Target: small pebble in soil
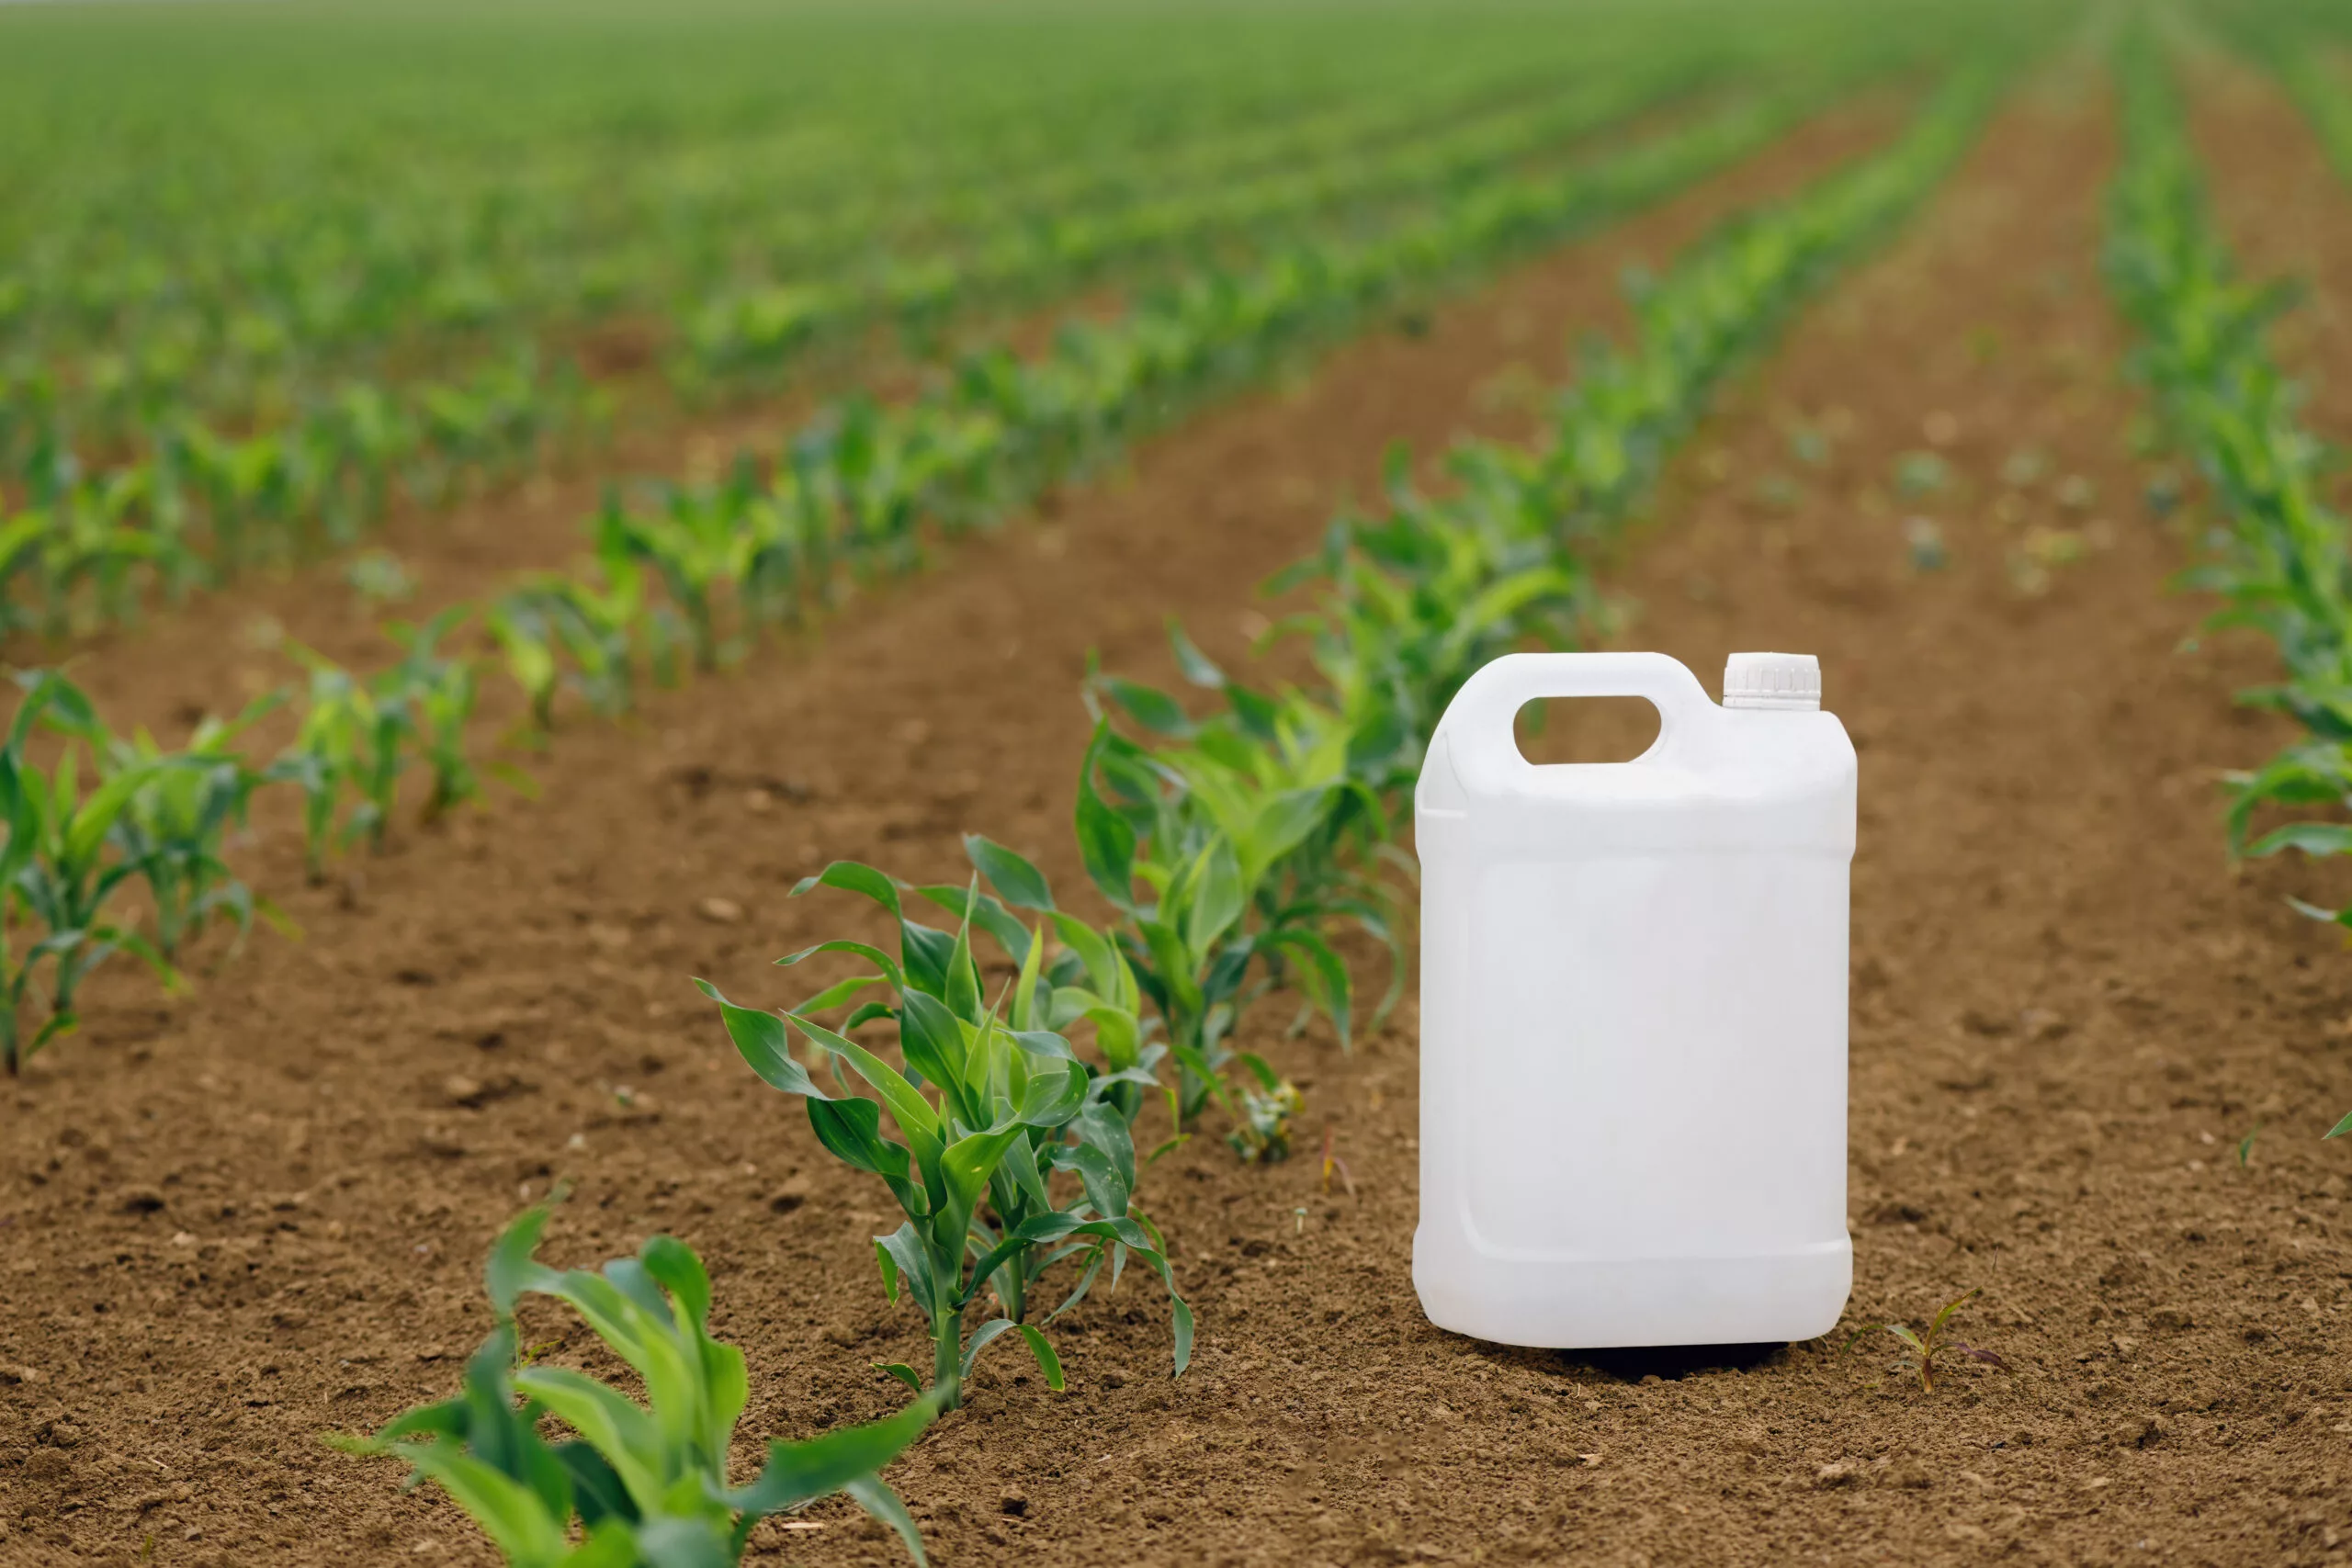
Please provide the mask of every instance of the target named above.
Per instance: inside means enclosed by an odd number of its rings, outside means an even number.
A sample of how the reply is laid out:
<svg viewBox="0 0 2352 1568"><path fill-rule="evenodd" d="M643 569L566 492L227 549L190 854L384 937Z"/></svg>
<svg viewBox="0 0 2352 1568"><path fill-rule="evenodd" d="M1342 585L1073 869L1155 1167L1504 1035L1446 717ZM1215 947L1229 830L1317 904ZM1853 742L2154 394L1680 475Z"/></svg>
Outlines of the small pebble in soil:
<svg viewBox="0 0 2352 1568"><path fill-rule="evenodd" d="M721 924L738 924L743 918L743 907L732 900L717 897L703 898L698 906L698 911L706 919Z"/></svg>

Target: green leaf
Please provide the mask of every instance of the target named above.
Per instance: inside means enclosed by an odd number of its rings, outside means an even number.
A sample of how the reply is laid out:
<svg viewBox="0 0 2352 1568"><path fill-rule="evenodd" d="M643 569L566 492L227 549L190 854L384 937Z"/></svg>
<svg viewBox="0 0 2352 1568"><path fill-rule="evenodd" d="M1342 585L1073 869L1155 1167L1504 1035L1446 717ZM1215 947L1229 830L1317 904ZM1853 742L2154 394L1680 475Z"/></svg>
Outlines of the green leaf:
<svg viewBox="0 0 2352 1568"><path fill-rule="evenodd" d="M854 1478L842 1489L867 1513L897 1533L919 1568L926 1568L927 1562L918 1527L897 1495L876 1476Z"/></svg>
<svg viewBox="0 0 2352 1568"><path fill-rule="evenodd" d="M713 1295L708 1276L698 1257L682 1242L667 1235L658 1235L646 1241L639 1254L645 1268L684 1310L690 1323L698 1330L707 1325Z"/></svg>
<svg viewBox="0 0 2352 1568"><path fill-rule="evenodd" d="M758 1517L796 1508L845 1488L854 1480L875 1473L899 1455L933 1421L945 1399L944 1390L936 1390L912 1402L896 1416L873 1423L840 1429L808 1440L772 1443L766 1466L749 1486L727 1495L730 1505Z"/></svg>
<svg viewBox="0 0 2352 1568"><path fill-rule="evenodd" d="M959 921L967 920L984 929L1016 962L1025 956L1031 941L1029 931L991 894L974 895L971 887L944 885L917 889L923 897L956 916Z"/></svg>
<svg viewBox="0 0 2352 1568"><path fill-rule="evenodd" d="M902 914L896 883L886 874L865 863L851 861L835 861L816 875L805 878L793 888L792 897L800 897L820 885L859 893L885 908L895 917Z"/></svg>
<svg viewBox="0 0 2352 1568"><path fill-rule="evenodd" d="M2290 824L2265 835L2252 845L2246 852L2251 857L2264 857L2290 849L2315 857L2352 852L2352 825L2312 822Z"/></svg>
<svg viewBox="0 0 2352 1568"><path fill-rule="evenodd" d="M1299 978L1309 999L1330 1019L1342 1051L1351 1050L1351 983L1345 964L1319 935L1304 928L1292 926L1269 931L1259 937L1260 946L1287 953L1300 960Z"/></svg>
<svg viewBox="0 0 2352 1568"><path fill-rule="evenodd" d="M779 1090L818 1100L832 1099L820 1089L790 1054L788 1030L781 1015L742 1008L728 1000L710 983L696 977L693 984L720 1007L723 1024L744 1061L759 1077Z"/></svg>
<svg viewBox="0 0 2352 1568"><path fill-rule="evenodd" d="M1182 705L1170 695L1155 689L1116 676L1098 676L1098 683L1117 704L1147 729L1160 735L1178 738L1189 737L1196 728Z"/></svg>
<svg viewBox="0 0 2352 1568"><path fill-rule="evenodd" d="M897 1192L910 1181L910 1155L907 1149L879 1137L880 1106L875 1101L859 1096L837 1100L822 1096L808 1096L805 1100L813 1130L825 1147L846 1164L886 1179ZM902 1204L908 1194L899 1191Z"/></svg>
<svg viewBox="0 0 2352 1568"><path fill-rule="evenodd" d="M2352 1132L2352 1113L2348 1113L2333 1126L2329 1132L2323 1135L2324 1139L2341 1136Z"/></svg>
<svg viewBox="0 0 2352 1568"><path fill-rule="evenodd" d="M734 1568L736 1556L730 1534L715 1520L699 1517L672 1515L645 1520L635 1529L637 1553L647 1568Z"/></svg>
<svg viewBox="0 0 2352 1568"><path fill-rule="evenodd" d="M639 1517L634 1504L617 1472L594 1448L582 1439L556 1444L551 1451L566 1472L583 1527L592 1531L607 1517L633 1522Z"/></svg>
<svg viewBox="0 0 2352 1568"><path fill-rule="evenodd" d="M512 1319L520 1295L527 1292L545 1292L560 1275L537 1262L535 1255L552 1210L545 1204L530 1208L511 1224L494 1241L486 1267L486 1289L495 1310L501 1319Z"/></svg>
<svg viewBox="0 0 2352 1568"><path fill-rule="evenodd" d="M955 944L946 967L945 983L942 998L950 1011L962 1020L978 1020L982 1005L979 978L970 945L971 911L978 881L977 873L965 900L965 910L956 932Z"/></svg>
<svg viewBox="0 0 2352 1568"><path fill-rule="evenodd" d="M902 987L904 982L899 963L885 953L867 943L844 939L822 942L776 960L779 966L793 966L818 953L832 952L847 952L864 957L875 964L894 987ZM813 1005L804 1005L800 1010L814 1010Z"/></svg>
<svg viewBox="0 0 2352 1568"><path fill-rule="evenodd" d="M951 1212L969 1213L988 1184L989 1178L1015 1139L1023 1135L1021 1124L1015 1123L968 1134L947 1145L940 1157L940 1167L956 1208Z"/></svg>
<svg viewBox="0 0 2352 1568"><path fill-rule="evenodd" d="M1051 1391L1063 1392L1066 1386L1064 1371L1057 1356L1042 1332L1035 1326L1000 1317L989 1321L973 1335L963 1361L963 1375L968 1379L981 1349L1001 1335L1016 1332L1025 1340Z"/></svg>
<svg viewBox="0 0 2352 1568"><path fill-rule="evenodd" d="M1049 913L1055 908L1046 878L1031 862L1008 848L978 834L967 834L963 841L969 859L1004 903L1012 907Z"/></svg>
<svg viewBox="0 0 2352 1568"><path fill-rule="evenodd" d="M516 1373L514 1382L521 1391L574 1428L614 1467L641 1515L656 1507L665 1488L668 1449L661 1425L647 1411L616 1391L585 1374L567 1368L535 1366Z"/></svg>
<svg viewBox="0 0 2352 1568"><path fill-rule="evenodd" d="M1109 742L1108 726L1099 723L1081 767L1076 814L1076 829L1082 863L1098 889L1118 908L1131 912L1135 908L1132 885L1136 840L1134 829L1102 799L1093 783L1096 761Z"/></svg>
<svg viewBox="0 0 2352 1568"><path fill-rule="evenodd" d="M1170 641L1178 666L1186 680L1195 686L1212 690L1221 689L1227 685L1227 678L1223 671L1201 651L1172 616L1168 623Z"/></svg>
<svg viewBox="0 0 2352 1568"><path fill-rule="evenodd" d="M565 1521L551 1517L540 1497L525 1483L456 1449L436 1443L404 1446L396 1451L422 1475L440 1484L513 1563L532 1565L555 1563L569 1551Z"/></svg>
<svg viewBox="0 0 2352 1568"><path fill-rule="evenodd" d="M1191 869L1186 889L1191 897L1183 914L1185 945L1195 954L1205 954L1240 917L1246 905L1239 868L1231 842L1220 835L1204 850Z"/></svg>
<svg viewBox="0 0 2352 1568"><path fill-rule="evenodd" d="M886 1236L875 1238L877 1260L889 1299L896 1303L901 1282L927 1320L935 1315L940 1306L943 1289L952 1288L952 1282L939 1280L915 1224L910 1220Z"/></svg>
<svg viewBox="0 0 2352 1568"><path fill-rule="evenodd" d="M918 1149L935 1145L943 1130L936 1111L911 1083L897 1069L855 1043L795 1012L785 1016L815 1044L844 1059L857 1075L879 1093L903 1134L911 1141L922 1140Z"/></svg>
<svg viewBox="0 0 2352 1568"><path fill-rule="evenodd" d="M980 1119L965 1113L972 1110L963 1087L969 1061L964 1026L940 999L921 990L903 991L899 1020L901 1054L910 1066L954 1099L957 1112L967 1122Z"/></svg>

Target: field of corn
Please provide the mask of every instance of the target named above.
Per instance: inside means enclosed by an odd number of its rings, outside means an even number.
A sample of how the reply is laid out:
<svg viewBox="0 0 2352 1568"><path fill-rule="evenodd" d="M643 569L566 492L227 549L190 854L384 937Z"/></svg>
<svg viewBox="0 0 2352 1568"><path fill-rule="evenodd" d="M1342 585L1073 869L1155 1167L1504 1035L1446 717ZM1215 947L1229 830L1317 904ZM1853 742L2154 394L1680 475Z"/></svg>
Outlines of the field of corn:
<svg viewBox="0 0 2352 1568"><path fill-rule="evenodd" d="M1221 3L384 6L190 3L0 6L0 1565L977 1563L2352 1563L2352 9L2312 0ZM1413 783L1434 720L1472 670L1513 649L1657 648L1709 678L1734 649L1810 650L1863 761L1853 919L1848 1321L1813 1344L1576 1354L1503 1349L1431 1328L1408 1277L1419 1156ZM1551 761L1631 756L1657 721L1561 706L1522 745Z"/></svg>

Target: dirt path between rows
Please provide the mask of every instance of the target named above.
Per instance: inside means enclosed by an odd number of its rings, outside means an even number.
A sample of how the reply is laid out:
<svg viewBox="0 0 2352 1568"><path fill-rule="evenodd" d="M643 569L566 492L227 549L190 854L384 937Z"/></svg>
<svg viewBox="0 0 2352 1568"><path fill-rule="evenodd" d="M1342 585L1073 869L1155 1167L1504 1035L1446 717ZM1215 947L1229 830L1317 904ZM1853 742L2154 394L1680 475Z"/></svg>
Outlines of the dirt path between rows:
<svg viewBox="0 0 2352 1568"><path fill-rule="evenodd" d="M446 1392L487 1324L478 1274L487 1237L559 1177L577 1185L551 1241L562 1258L604 1257L664 1227L703 1250L718 1280L720 1331L750 1355L755 1393L742 1448L891 1406L867 1360L907 1354L915 1327L882 1303L866 1238L882 1222L876 1193L818 1157L800 1114L746 1077L685 980L701 973L750 998L786 998L765 960L854 923L840 901L785 899L793 880L837 854L876 859L910 876L953 874L967 828L1033 848L1069 887L1069 788L1087 725L1075 689L1088 648L1129 670L1161 663L1160 617L1181 614L1220 657L1240 649L1260 576L1311 547L1336 495L1371 487L1390 437L1432 447L1456 429L1523 427L1525 407L1479 392L1563 374L1570 329L1622 324L1621 269L1666 255L1734 205L1781 192L1886 133L1883 115L1825 119L1745 167L1432 315L1426 333L1351 345L1306 382L1214 412L1143 451L1128 481L1072 498L1050 523L958 545L949 569L864 601L804 650L772 649L742 671L659 700L639 727L577 728L539 765L545 796L412 834L345 891L289 898L306 941L265 940L187 1002L165 1003L130 975L102 976L84 1032L41 1056L9 1096L0 1247L0 1562L137 1561L200 1563L490 1561L477 1535L441 1501L397 1494L394 1467L340 1458L317 1440ZM1333 1316L1404 1331L1411 1308L1396 1295L1410 1085L1401 1036L1313 1071L1318 1102L1363 1122L1363 1207L1296 1216L1306 1167L1248 1178L1212 1139L1170 1157L1156 1190L1206 1325L1197 1371L1168 1384L1166 1314L1129 1288L1064 1320L1075 1392L1050 1401L1006 1359L983 1371L977 1406L939 1431L904 1477L943 1562L969 1561L1019 1531L1054 1561L1125 1561L1271 1537L1289 1489L1238 1449L1267 1433L1259 1359L1363 1335L1275 1307L1294 1247L1345 1249L1295 1288ZM92 679L141 704L200 690L238 656L216 646L138 675L95 660ZM823 1531L762 1536L758 1561L883 1554L855 1522L828 1512ZM295 883L294 844L278 835L260 847L257 881L276 891ZM1081 1471L1074 1446L1118 1434L1123 1465ZM1021 1520L997 1510L1013 1483L1037 1500Z"/></svg>

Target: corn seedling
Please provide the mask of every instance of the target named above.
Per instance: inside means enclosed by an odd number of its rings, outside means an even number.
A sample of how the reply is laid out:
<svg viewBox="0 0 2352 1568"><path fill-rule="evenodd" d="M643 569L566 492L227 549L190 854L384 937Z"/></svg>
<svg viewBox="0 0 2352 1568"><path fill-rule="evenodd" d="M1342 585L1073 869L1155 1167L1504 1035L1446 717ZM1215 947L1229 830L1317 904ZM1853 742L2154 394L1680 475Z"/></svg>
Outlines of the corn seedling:
<svg viewBox="0 0 2352 1568"><path fill-rule="evenodd" d="M1953 1339L1946 1333L1951 1320L1961 1308L1982 1292L1973 1289L1942 1306L1923 1334L1904 1324L1889 1323L1863 1329L1850 1338L1844 1348L1849 1352L1871 1335L1882 1332L1894 1336L1905 1348L1905 1365L1917 1372L1923 1392L1933 1393L1937 1358L1956 1356L2007 1370L2005 1361L1995 1352Z"/></svg>
<svg viewBox="0 0 2352 1568"><path fill-rule="evenodd" d="M824 953L845 953L873 965L777 1015L738 1007L701 980L743 1059L769 1085L802 1099L818 1138L839 1160L881 1179L906 1216L905 1224L875 1243L887 1293L896 1302L903 1292L924 1316L933 1347L929 1388L954 1409L982 1350L1007 1333L1023 1337L1050 1388L1064 1386L1059 1359L1031 1313L1031 1297L1046 1269L1068 1258L1080 1263L1078 1283L1046 1322L1083 1300L1107 1261L1114 1285L1130 1257L1144 1261L1170 1289L1177 1374L1189 1361L1194 1325L1156 1236L1130 1204L1138 1174L1127 1104L1157 1084L1133 1006L1134 984L1117 950L1102 934L1054 909L1046 879L1027 861L994 843L972 840L973 858L1004 897L971 886L910 889L956 916L952 932L909 919L899 885L867 865L838 861L795 891L824 886L857 893L883 908L899 928L898 956L859 941L831 941L779 961L790 966ZM976 927L1004 949L1018 976L990 1002L971 945ZM850 1037L862 1024L892 1022L904 1066L894 1066ZM831 1092L789 1050L794 1030L827 1062ZM1102 1065L1081 1061L1062 1030L1091 1024ZM814 1018L872 989L892 998L859 1002L835 1030ZM992 1290L1002 1312L966 1334L967 1311ZM912 1367L884 1369L917 1389L925 1380ZM1050 924L1064 947L1047 965L1046 931ZM1032 927L1012 912L1017 908L1046 917Z"/></svg>
<svg viewBox="0 0 2352 1568"><path fill-rule="evenodd" d="M107 773L85 795L80 779L81 757L98 721L85 696L57 672L43 670L17 677L25 693L0 750L0 818L7 830L0 850L0 1056L12 1075L49 1041L76 1026L75 994L87 976L116 952L127 952L145 963L169 988L177 986L176 971L151 942L130 925L107 917L106 908L147 865L126 855L117 830L135 798L172 772L195 766L187 758L136 758ZM27 752L37 726L62 732L64 742L54 766L46 772ZM21 921L36 933L19 953L12 927ZM36 998L37 976L45 960L51 968L47 998ZM27 1038L24 1013L39 1000L43 1016Z"/></svg>
<svg viewBox="0 0 2352 1568"><path fill-rule="evenodd" d="M1279 863L1332 820L1331 796L1347 793L1343 749L1322 745L1304 756L1278 746L1220 745L1237 731L1193 732L1204 743L1154 754L1100 724L1081 767L1077 820L1084 863L1096 886L1125 917L1119 934L1140 984L1168 1023L1170 1050L1180 1066L1180 1121L1189 1123L1214 1097L1238 1118L1244 1111L1224 1080L1226 1064L1240 1059L1271 1096L1280 1077L1255 1054L1233 1052L1226 1043L1250 1001L1289 975L1348 1042L1352 986L1346 967L1318 929L1325 909L1288 897ZM1143 689L1121 683L1111 690L1131 710L1151 707ZM1257 1112L1270 1132L1288 1115L1269 1100ZM1154 714L1164 733L1176 732L1182 709Z"/></svg>
<svg viewBox="0 0 2352 1568"><path fill-rule="evenodd" d="M390 821L413 722L403 704L386 707L358 677L298 645L288 645L307 667L309 677L297 739L266 770L269 781L293 783L304 795L305 866L313 884L324 880L327 857L363 837L379 847ZM358 797L347 817L343 810L346 792Z"/></svg>
<svg viewBox="0 0 2352 1568"><path fill-rule="evenodd" d="M557 696L566 687L577 692L594 712L611 717L629 711L634 698L635 628L650 615L643 597L641 570L633 559L611 559L601 564L600 583L550 573L527 580L492 604L486 615L487 626L502 652L508 674L526 694L533 726L541 735L553 728Z"/></svg>
<svg viewBox="0 0 2352 1568"><path fill-rule="evenodd" d="M433 1481L473 1517L513 1568L723 1568L738 1562L757 1522L842 1493L899 1534L917 1563L925 1560L917 1526L877 1472L921 1435L941 1406L936 1397L921 1398L898 1416L799 1442L773 1442L766 1465L747 1486L730 1484L728 1451L750 1392L742 1352L709 1336L710 1280L693 1249L665 1235L597 1270L556 1271L535 1259L548 1209L526 1212L494 1244L485 1275L497 1325L466 1366L460 1394L411 1410L368 1438L331 1438L351 1453L393 1455L412 1467L411 1484ZM521 1357L514 1317L521 1296L536 1292L569 1304L643 1382L643 1404L585 1373ZM550 1443L541 1430L549 1418L570 1428L573 1437Z"/></svg>
<svg viewBox="0 0 2352 1568"><path fill-rule="evenodd" d="M268 776L248 766L232 744L243 731L285 700L282 692L259 697L233 720L203 719L183 752L164 754L143 728L126 740L94 728L85 737L104 756L108 776L130 769L152 768L147 784L133 794L114 824L113 836L124 861L138 866L154 904L155 946L166 960L175 960L184 945L210 921L223 919L234 924L236 944L242 944L256 916L291 931L277 908L234 876L221 857L226 834L247 824L251 799Z"/></svg>
<svg viewBox="0 0 2352 1568"><path fill-rule="evenodd" d="M452 606L421 626L394 626L391 632L404 650L401 662L377 679L374 701L379 712L400 712L403 716L402 733L416 739L431 774L430 789L422 808L422 819L428 824L481 795L481 784L466 748L466 730L479 694L475 667L470 658L440 653L439 641L471 615L468 606ZM381 802L381 811L390 811L389 796Z"/></svg>

